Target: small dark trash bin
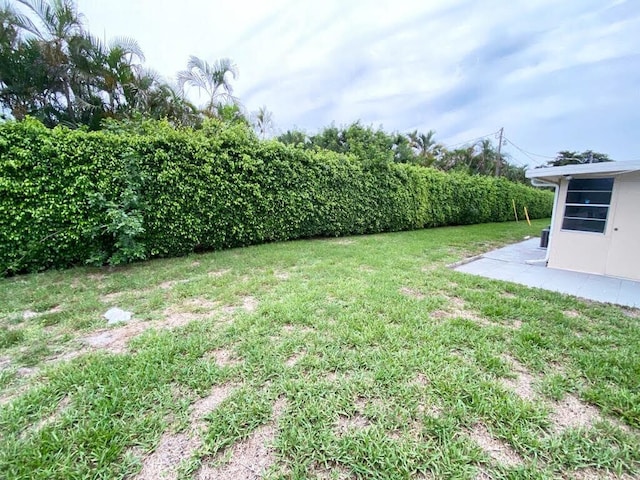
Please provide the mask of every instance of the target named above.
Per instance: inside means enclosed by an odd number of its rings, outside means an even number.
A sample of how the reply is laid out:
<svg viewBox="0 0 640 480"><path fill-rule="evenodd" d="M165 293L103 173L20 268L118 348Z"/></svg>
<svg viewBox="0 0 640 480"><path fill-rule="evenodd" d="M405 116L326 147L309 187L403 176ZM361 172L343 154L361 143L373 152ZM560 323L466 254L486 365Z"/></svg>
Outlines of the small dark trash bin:
<svg viewBox="0 0 640 480"><path fill-rule="evenodd" d="M540 248L547 248L548 246L549 237L550 231L550 226L548 227L543 229L541 233L540 246Z"/></svg>

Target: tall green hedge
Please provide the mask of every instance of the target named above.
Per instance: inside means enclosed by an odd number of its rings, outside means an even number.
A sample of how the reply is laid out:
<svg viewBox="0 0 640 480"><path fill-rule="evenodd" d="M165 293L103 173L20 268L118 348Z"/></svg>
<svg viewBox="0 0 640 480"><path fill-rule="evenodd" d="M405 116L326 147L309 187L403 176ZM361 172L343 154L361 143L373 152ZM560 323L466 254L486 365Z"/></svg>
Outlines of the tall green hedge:
<svg viewBox="0 0 640 480"><path fill-rule="evenodd" d="M526 205L532 219L551 215L552 194L500 179L447 173L406 164L377 164L326 151L310 152L274 142L261 142L243 126L223 127L213 122L200 131L177 130L159 122L135 133L111 131L89 132L60 128L48 129L33 120L0 124L0 272L7 274L84 263L118 263L154 257L183 255L193 251L217 249L274 241L317 236L335 236L509 220L513 218L512 199L520 209Z"/></svg>

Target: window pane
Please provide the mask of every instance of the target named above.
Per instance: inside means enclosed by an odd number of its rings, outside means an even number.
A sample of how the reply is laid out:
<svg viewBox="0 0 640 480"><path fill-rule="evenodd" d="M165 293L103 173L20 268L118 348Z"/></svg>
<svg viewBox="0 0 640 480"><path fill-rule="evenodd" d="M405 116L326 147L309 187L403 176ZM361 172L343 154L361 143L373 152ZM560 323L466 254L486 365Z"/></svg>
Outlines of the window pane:
<svg viewBox="0 0 640 480"><path fill-rule="evenodd" d="M581 191L571 192L571 191L567 193L567 198L566 203L570 203L583 204L587 205L590 204L594 204L609 205L611 197L611 192L595 192Z"/></svg>
<svg viewBox="0 0 640 480"><path fill-rule="evenodd" d="M570 180L568 190L590 190L611 191L613 186L613 178L598 178L584 179L574 179Z"/></svg>
<svg viewBox="0 0 640 480"><path fill-rule="evenodd" d="M572 218L564 218L562 228L565 230L583 231L592 232L603 233L605 226L606 222L603 220L587 220Z"/></svg>
<svg viewBox="0 0 640 480"><path fill-rule="evenodd" d="M597 219L606 220L607 217L608 207L600 207L590 206L584 205L586 206L567 206L565 212L565 217L571 217L590 218Z"/></svg>

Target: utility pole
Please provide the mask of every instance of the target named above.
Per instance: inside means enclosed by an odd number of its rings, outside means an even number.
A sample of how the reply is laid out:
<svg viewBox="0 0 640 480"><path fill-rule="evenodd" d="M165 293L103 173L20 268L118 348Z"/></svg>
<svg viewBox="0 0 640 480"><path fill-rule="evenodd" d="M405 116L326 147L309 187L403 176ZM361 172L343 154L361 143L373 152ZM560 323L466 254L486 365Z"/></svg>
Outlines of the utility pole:
<svg viewBox="0 0 640 480"><path fill-rule="evenodd" d="M501 149L503 138L503 133L504 127L500 127L502 128L499 131L499 139L497 153L497 157L495 169L495 176L498 177L500 176L501 162Z"/></svg>

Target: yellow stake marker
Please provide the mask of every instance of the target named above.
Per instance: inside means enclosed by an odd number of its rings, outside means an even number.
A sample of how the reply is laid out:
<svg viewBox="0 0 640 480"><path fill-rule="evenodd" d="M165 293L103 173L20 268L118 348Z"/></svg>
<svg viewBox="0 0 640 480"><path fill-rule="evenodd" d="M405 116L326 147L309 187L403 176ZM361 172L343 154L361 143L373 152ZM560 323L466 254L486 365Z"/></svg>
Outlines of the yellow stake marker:
<svg viewBox="0 0 640 480"><path fill-rule="evenodd" d="M515 201L516 200L512 199L514 213L516 222L520 221L518 219L518 218L516 206Z"/></svg>
<svg viewBox="0 0 640 480"><path fill-rule="evenodd" d="M525 205L524 210L525 216L529 226L531 226L531 223L528 215L528 211L526 206Z"/></svg>

